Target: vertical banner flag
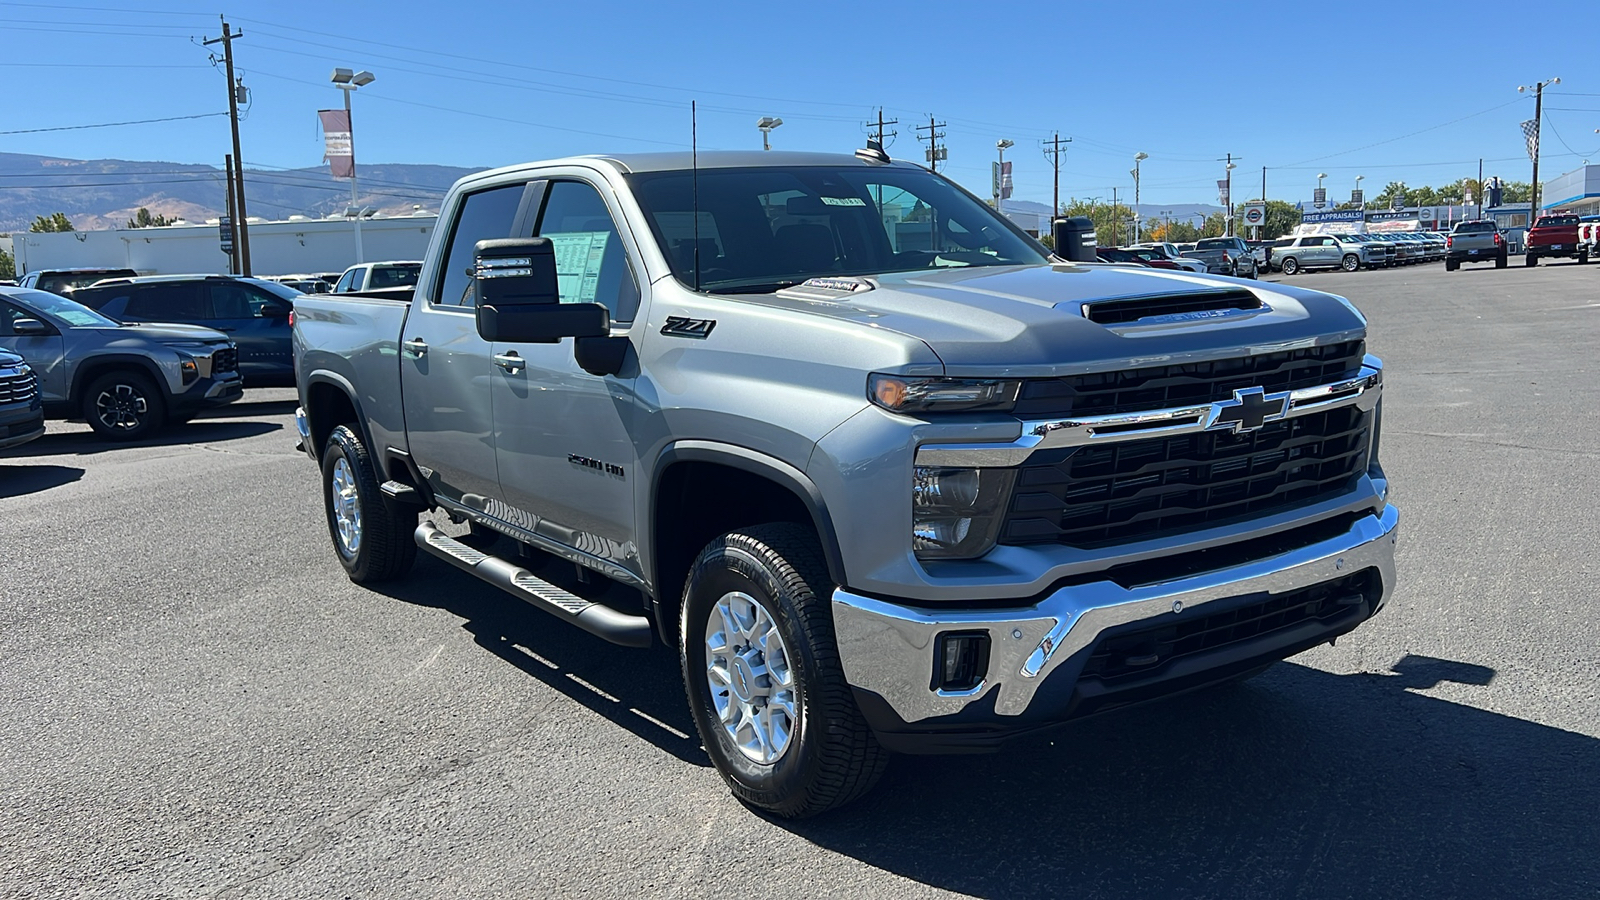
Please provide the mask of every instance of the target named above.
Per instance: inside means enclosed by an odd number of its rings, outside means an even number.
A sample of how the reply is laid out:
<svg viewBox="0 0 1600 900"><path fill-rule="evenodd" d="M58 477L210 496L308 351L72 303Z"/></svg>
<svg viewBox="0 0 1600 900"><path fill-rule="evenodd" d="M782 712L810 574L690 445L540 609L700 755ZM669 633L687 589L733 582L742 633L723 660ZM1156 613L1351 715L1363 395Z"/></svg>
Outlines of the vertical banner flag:
<svg viewBox="0 0 1600 900"><path fill-rule="evenodd" d="M1229 204L1230 200L1229 191L1229 182L1226 178L1217 181L1220 202L1225 206Z"/></svg>
<svg viewBox="0 0 1600 900"><path fill-rule="evenodd" d="M324 132L325 144L325 160L329 162L332 177L339 179L353 178L354 172L353 148L349 114L346 110L320 110L318 114Z"/></svg>
<svg viewBox="0 0 1600 900"><path fill-rule="evenodd" d="M1537 120L1528 120L1521 123L1521 128L1524 135L1527 151L1530 161L1536 160L1539 150L1539 130Z"/></svg>
<svg viewBox="0 0 1600 900"><path fill-rule="evenodd" d="M1001 174L1000 195L1002 199L1011 199L1013 192L1012 169L1013 162L1008 161L1001 164Z"/></svg>

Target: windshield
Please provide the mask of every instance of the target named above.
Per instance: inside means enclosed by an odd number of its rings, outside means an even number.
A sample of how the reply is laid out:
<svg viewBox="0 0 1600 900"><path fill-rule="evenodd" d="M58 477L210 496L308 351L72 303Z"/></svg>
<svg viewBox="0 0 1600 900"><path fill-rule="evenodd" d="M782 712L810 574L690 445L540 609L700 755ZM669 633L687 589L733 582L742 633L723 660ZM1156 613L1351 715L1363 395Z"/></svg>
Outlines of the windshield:
<svg viewBox="0 0 1600 900"><path fill-rule="evenodd" d="M1040 264L1048 261L1043 249L994 212L942 178L921 169L897 167L811 167L703 169L698 176L698 203L691 171L644 173L627 176L674 274L681 282L692 284L698 247L700 286L707 291L760 292L775 290L813 278L915 271L949 267Z"/></svg>
<svg viewBox="0 0 1600 900"><path fill-rule="evenodd" d="M52 315L72 326L105 327L119 327L119 323L73 300L51 293L35 290L11 292L8 296L23 303L34 310Z"/></svg>

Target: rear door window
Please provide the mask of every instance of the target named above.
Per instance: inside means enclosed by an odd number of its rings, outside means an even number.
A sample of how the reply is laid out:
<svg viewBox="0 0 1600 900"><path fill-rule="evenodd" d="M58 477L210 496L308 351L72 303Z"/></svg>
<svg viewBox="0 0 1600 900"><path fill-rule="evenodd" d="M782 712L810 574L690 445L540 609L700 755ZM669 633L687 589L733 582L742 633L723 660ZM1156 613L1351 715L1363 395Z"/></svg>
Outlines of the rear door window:
<svg viewBox="0 0 1600 900"><path fill-rule="evenodd" d="M136 287L125 308L123 318L134 321L147 322L190 322L210 318L209 302L199 283L180 283L142 284Z"/></svg>

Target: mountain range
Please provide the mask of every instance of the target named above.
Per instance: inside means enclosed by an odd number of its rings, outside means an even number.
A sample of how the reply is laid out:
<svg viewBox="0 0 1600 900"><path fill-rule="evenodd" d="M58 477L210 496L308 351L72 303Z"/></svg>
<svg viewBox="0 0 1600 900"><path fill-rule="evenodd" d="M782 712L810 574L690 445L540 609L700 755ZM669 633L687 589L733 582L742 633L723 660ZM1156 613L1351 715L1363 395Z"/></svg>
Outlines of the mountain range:
<svg viewBox="0 0 1600 900"><path fill-rule="evenodd" d="M224 173L218 166L114 159L80 160L0 152L0 232L25 231L36 217L62 211L78 231L122 227L142 206L154 214L198 223L221 215L226 209ZM349 182L333 180L325 167L277 170L247 168L244 172L247 211L252 218L283 219L295 214L317 218L341 214L351 204ZM363 164L358 171L359 203L385 214L410 214L417 206L435 211L446 190L457 178L481 170L431 164Z"/></svg>

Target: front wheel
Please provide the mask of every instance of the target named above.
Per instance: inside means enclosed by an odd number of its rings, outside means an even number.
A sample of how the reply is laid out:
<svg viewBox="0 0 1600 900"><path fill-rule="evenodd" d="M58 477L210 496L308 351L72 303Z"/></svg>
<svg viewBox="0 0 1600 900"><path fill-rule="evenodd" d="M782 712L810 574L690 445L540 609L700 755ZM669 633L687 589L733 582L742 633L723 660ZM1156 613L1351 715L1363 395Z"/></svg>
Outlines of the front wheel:
<svg viewBox="0 0 1600 900"><path fill-rule="evenodd" d="M1358 257L1353 254L1348 254L1343 257L1341 264L1342 269L1347 272L1356 272L1360 267L1360 263Z"/></svg>
<svg viewBox="0 0 1600 900"><path fill-rule="evenodd" d="M710 543L695 560L686 586L680 616L680 659L690 707L702 742L733 794L744 802L786 818L808 817L845 804L867 792L880 777L888 758L857 709L837 653L830 603L833 589L815 535L799 526L777 522L727 534Z"/></svg>
<svg viewBox="0 0 1600 900"><path fill-rule="evenodd" d="M118 371L99 376L86 387L81 402L81 411L84 418L96 433L107 439L121 441L136 440L159 430L166 421L164 398L154 382L140 371Z"/></svg>
<svg viewBox="0 0 1600 900"><path fill-rule="evenodd" d="M1297 261L1294 257L1289 257L1284 259L1281 265L1281 270L1284 275L1295 275L1299 270L1299 266Z"/></svg>
<svg viewBox="0 0 1600 900"><path fill-rule="evenodd" d="M330 533L338 559L352 581L361 584L370 584L394 578L407 572L414 561L417 548L413 536L416 516L395 512L383 497L369 451L360 437L348 425L335 427L327 441L322 457L325 509Z"/></svg>

